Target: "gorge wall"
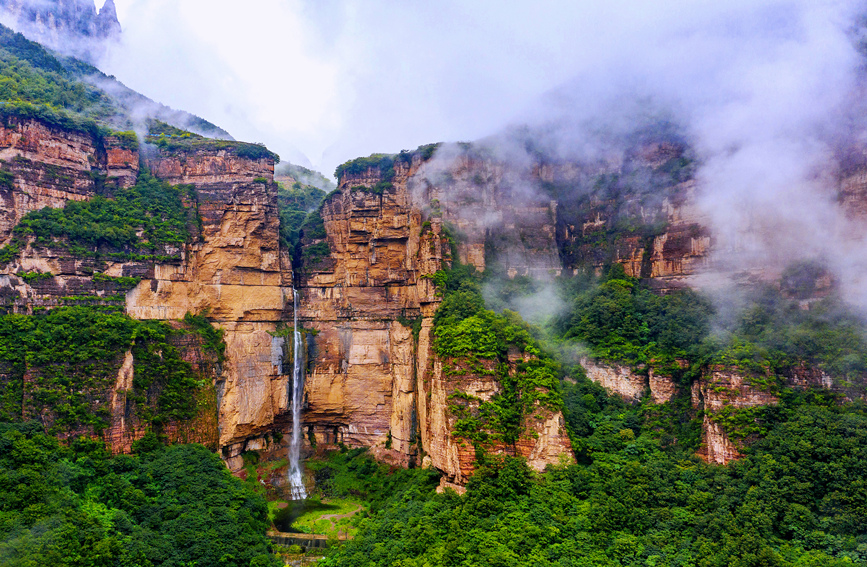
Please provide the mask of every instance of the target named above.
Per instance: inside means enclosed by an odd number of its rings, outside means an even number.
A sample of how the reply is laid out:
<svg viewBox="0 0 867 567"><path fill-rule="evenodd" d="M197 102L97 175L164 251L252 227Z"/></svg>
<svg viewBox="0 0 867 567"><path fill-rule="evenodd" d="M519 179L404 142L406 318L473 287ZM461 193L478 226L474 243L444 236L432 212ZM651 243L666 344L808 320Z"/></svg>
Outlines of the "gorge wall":
<svg viewBox="0 0 867 567"><path fill-rule="evenodd" d="M213 383L213 398L202 400L197 418L164 426L169 438L199 441L221 448L230 469L240 470L246 450L282 458L291 425L289 389L294 286L300 295L298 314L305 341L304 437L307 451L322 446L370 447L378 458L403 466L429 464L444 472L444 482L460 486L471 473L475 456L473 445L454 433L457 416L449 409L456 394L483 404L502 389L492 375L471 371L455 376L433 350L433 316L443 298L433 282L436 272L458 260L477 268L542 279L588 266L598 270L611 261L622 264L627 274L644 279L661 292L683 286L708 265L711 238L694 199L695 185L683 147L660 143L643 146L623 162L604 166L541 162L523 169L468 153L444 161L415 153L394 160L389 173L375 166L344 173L301 237L303 248L297 258L281 243L273 157L242 152L231 142L139 146L122 135L103 135L60 128L35 119L11 118L0 127L0 190L4 205L0 214L0 246L14 243L14 228L28 212L91 198L134 185L142 163L156 178L193 187L185 196L191 238L184 245L167 245L137 259L76 254L70 247L27 240L0 272L0 297L8 310L25 313L87 300L90 305L119 306L139 321L174 321L179 333L171 339L202 380ZM714 368L692 388L694 409L705 411L703 457L721 463L738 456L738 449L709 414L720 406L752 407L775 403L775 398L735 373ZM524 456L536 470L573 457L562 413L539 407L524 418L522 435L511 444L491 443L493 452ZM116 452L127 451L146 431L124 395L138 368L133 354L112 361L113 379L100 396L111 408L111 425L102 434ZM672 376L584 359L587 377L635 402L648 390L656 404L685 394ZM192 330L176 322L189 313L202 313L224 332L225 358L205 352ZM862 173L850 172L843 184L845 196L863 190ZM826 380L801 372L792 382L828 385ZM454 259L449 231L458 232ZM514 353L509 362L513 372L522 355Z"/></svg>
<svg viewBox="0 0 867 567"><path fill-rule="evenodd" d="M326 252L302 257L300 272L293 274L291 253L281 245L272 158L246 158L230 143L194 143L189 146L139 146L121 137L68 131L35 119L10 119L0 132L2 169L6 174L3 243L20 247L0 272L0 291L9 310L23 313L70 304L120 306L136 320L177 321L189 313L202 313L224 332L225 358L213 359L182 334L176 340L201 378L212 382L214 395L193 421L166 423L162 430L172 439L199 441L220 447L231 470L239 470L245 450L281 457L291 425L288 385L292 353L286 337L291 335L293 279L300 295L300 319L305 334L307 374L303 420L307 445L369 446L378 457L401 465L428 463L446 472L446 481L461 485L473 469L474 453L464 441L452 435L455 418L448 409L450 395L463 390L482 397L494 395L500 386L490 377L471 377L458 381L445 375L432 350L432 317L441 300L430 277L452 259L440 216L430 217L406 185L424 160L398 164L394 181L381 192L373 189L381 180L376 172L346 177L321 209L321 234L305 234L306 249ZM84 254L60 242L43 242L12 231L28 212L94 198L134 184L142 163L152 175L173 184L192 185L184 198L191 238L183 245L166 244L148 254L123 258L97 252ZM147 431L123 394L140 369L131 353L115 360L110 370L116 377L95 398L112 408L111 425L101 433L116 452L126 451ZM537 470L572 454L561 414L540 409L526 424L526 433L517 443L493 448L499 452L524 455Z"/></svg>
<svg viewBox="0 0 867 567"><path fill-rule="evenodd" d="M12 239L12 227L28 212L111 193L113 187L134 185L141 160L155 175L175 184L191 184L196 190L185 204L202 221L191 224L192 238L186 245L162 247L159 254L137 261L78 255L65 246L30 243L2 270L0 293L20 312L66 304L78 297L91 300L87 303L121 304L130 315L140 320L179 320L187 313L207 313L211 321L225 330L226 362L209 366L219 408L219 433L215 428L207 434L232 457L234 444L272 429L276 416L288 409L286 378L279 353L284 339L273 335L287 315L287 302L291 306L291 258L280 248L273 158L251 159L239 156L232 147L171 150L151 147L140 157L138 146L111 136L106 137L54 127L36 120L12 119L0 131L0 154L8 182L3 188L4 214L1 237L6 244ZM128 450L130 442L145 432L132 428L133 433L110 430L106 436L117 450ZM111 278L138 278L137 286L121 295ZM125 383L129 362L118 369L118 384ZM47 277L28 282L19 275L39 272ZM94 271L104 276L101 281L94 280Z"/></svg>
<svg viewBox="0 0 867 567"><path fill-rule="evenodd" d="M371 446L380 457L405 465L428 463L445 472L445 482L462 485L473 469L475 454L472 445L452 434L456 417L449 411L449 397L457 391L487 399L499 392L499 384L490 377L470 375L457 379L446 374L432 347L433 316L441 300L431 276L451 261L452 251L439 214L430 215L422 201L415 199L410 184L415 176L424 175L424 161L416 155L409 161L396 161L392 181L384 187L381 173L374 169L341 177L337 192L327 199L321 210L324 232L319 240L328 243L330 255L305 263L298 278L303 294L300 316L308 332L309 353L304 420L315 443L343 443L350 446ZM513 445L493 448L497 452L523 455L538 470L563 458L571 459L570 444L560 412L545 412L541 418L527 421L523 438ZM472 242L465 253L472 257Z"/></svg>
<svg viewBox="0 0 867 567"><path fill-rule="evenodd" d="M408 182L417 200L459 232L459 258L481 269L497 268L509 276L530 275L538 279L593 267L599 273L604 265L620 263L628 276L639 278L658 293L695 285L698 276L715 270L739 285L752 286L759 282L778 286L784 296L799 299L801 309L809 309L812 301L827 296L836 284L827 273L821 274L807 297L779 279L779 267L731 273L731 267L714 266L710 220L698 201L694 159L684 145L668 141L643 141L614 159L587 164L540 160L530 165L512 165L474 155L472 148L422 166ZM731 438L730 413L778 404L777 388L839 388L827 374L804 364L785 370L781 376L756 377L737 368L711 366L692 384L692 390L676 377L688 368L688 361L678 360L672 369L662 371L653 364L636 368L582 358L581 363L589 379L636 404L647 393L656 405L686 395L695 415L701 416L703 441L698 455L711 462L723 464L738 457L743 438ZM850 217L862 223L867 165L860 150L854 160L851 151L841 165L837 181L837 200Z"/></svg>
<svg viewBox="0 0 867 567"><path fill-rule="evenodd" d="M413 197L427 213L439 214L458 231L460 260L483 270L489 262L510 277L523 275L544 279L590 267L598 270L612 262L623 264L627 275L643 278L661 291L686 286L692 277L708 266L711 239L705 216L695 202L696 183L692 176L694 164L683 145L667 142L651 142L604 162L549 161L539 156L530 164L495 158L472 148L444 151L444 155L422 165L407 182Z"/></svg>

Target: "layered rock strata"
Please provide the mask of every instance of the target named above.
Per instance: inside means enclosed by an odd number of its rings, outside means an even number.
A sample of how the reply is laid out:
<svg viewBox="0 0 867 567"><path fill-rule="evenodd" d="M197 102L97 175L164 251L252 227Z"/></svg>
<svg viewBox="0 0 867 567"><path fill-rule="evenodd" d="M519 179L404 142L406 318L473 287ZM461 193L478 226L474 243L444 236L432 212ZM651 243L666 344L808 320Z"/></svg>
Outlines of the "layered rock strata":
<svg viewBox="0 0 867 567"><path fill-rule="evenodd" d="M661 291L687 286L695 275L708 267L711 240L707 216L696 202L697 185L691 174L691 162L683 145L670 143L646 143L626 154L600 164L580 165L564 163L544 164L537 168L539 179L560 196L557 219L557 242L563 269L573 272L590 267L600 270L604 265L614 262L622 264L627 275L644 279Z"/></svg>
<svg viewBox="0 0 867 567"><path fill-rule="evenodd" d="M444 164L442 159L421 166L408 181L408 186L418 204L434 215L439 215L454 228L460 262L474 266L480 271L484 271L488 262L492 262L510 277L518 275L546 279L560 274L562 268L558 252L556 234L558 208L557 201L539 188L539 178L531 171L514 167L508 163L461 154L453 157Z"/></svg>
<svg viewBox="0 0 867 567"><path fill-rule="evenodd" d="M723 412L778 404L779 399L772 393L775 378L771 376L755 376L729 367L714 365L709 368L692 384L689 394L693 410L703 412L702 425L702 444L697 454L710 463L725 464L742 456L737 444L729 435L717 417ZM655 404L668 403L679 392L673 376L661 374L653 369L640 368L636 369L623 365L601 363L588 358L582 358L581 363L589 379L606 388L609 392L619 395L629 402L636 403L648 392ZM821 373L810 372L804 368L798 368L787 382L796 387L828 387L829 378ZM685 360L680 366L685 369Z"/></svg>
<svg viewBox="0 0 867 567"><path fill-rule="evenodd" d="M19 312L65 304L77 297L86 295L89 303L120 304L132 316L141 319L176 320L188 313L207 313L210 320L225 330L226 363L213 367L219 415L218 443L231 455L243 452L247 440L261 439L288 408L287 377L283 372L282 339L277 328L291 313L292 276L290 255L280 245L273 160L241 158L230 145L217 149L174 150L155 149L144 158L153 174L174 184L195 185L195 198L184 204L201 218L201 226L192 226L192 241L182 246L167 246L154 256L161 260L125 261L79 257L63 246L26 246L0 273L0 295ZM0 233L3 243L9 242L13 226L28 212L48 206L61 207L68 201L88 199L106 190L107 183L131 185L139 170L139 154L134 145L114 136L98 139L88 133L60 129L36 120L11 119L0 131L0 158L9 183L0 184L4 205ZM143 432L140 426L118 418L107 435L112 444L125 448ZM140 282L131 291L117 283L118 278L140 278ZM25 278L20 274L43 274L48 277ZM97 281L93 276L95 271L107 277ZM119 378L119 385L129 380L127 376ZM229 464L240 467L239 458Z"/></svg>
<svg viewBox="0 0 867 567"><path fill-rule="evenodd" d="M448 397L457 390L475 396L493 396L500 388L492 378L467 375L459 379L442 375L442 365L432 350L432 320L439 301L431 276L451 259L450 244L442 226L441 211L431 215L408 185L413 178L425 175L423 161L417 157L410 162L397 162L392 182L383 188L381 173L375 169L341 178L338 191L324 203L321 212L330 253L328 258L307 264L299 275L303 293L300 316L307 330L310 357L306 382L304 422L309 429L309 439L317 444L342 443L351 446L374 446L376 455L404 465L421 462L419 456L426 455L425 462L443 471L448 482L463 483L474 468L475 452L452 434L455 419L450 415ZM540 412L538 418L528 419L526 435L513 446L492 448L495 452L524 455L537 470L572 455L560 413ZM462 252L469 261L474 258L471 246Z"/></svg>
<svg viewBox="0 0 867 567"><path fill-rule="evenodd" d="M322 229L301 236L308 251L294 280L290 253L281 248L272 160L240 157L230 146L183 150L154 149L143 158L153 174L174 184L191 184L197 189L187 204L202 219L189 244L160 251L161 261L121 262L76 258L63 249L27 247L0 275L0 294L20 312L61 304L60 298L85 294L122 304L134 318L171 320L202 311L226 333L226 362L211 365L220 420L172 426L166 430L176 439L198 439L191 431L207 431L201 438L220 445L231 469L240 470L244 450L280 454L279 433L289 436L289 344L293 281L301 294L299 318L305 334L304 433L309 445L370 446L378 457L403 466L428 462L444 472L445 483L463 484L472 472L476 455L472 444L455 436L450 398L456 391L485 402L501 390L495 378L470 371L461 376L446 373L432 346L432 319L440 301L431 276L452 260L447 225L458 234L458 259L482 270L495 266L509 275L543 277L587 265L598 268L611 260L623 264L628 274L654 282L662 291L682 285L706 263L710 238L694 203L694 182L667 180L654 198L625 195L616 203L603 192L579 192L587 181L606 173L568 164L541 164L519 173L502 163L463 156L449 162L395 161L393 177L386 183L379 169L345 176L321 208ZM91 134L61 130L37 121L12 119L0 131L0 160L11 181L0 183L4 203L0 237L6 244L16 223L30 210L91 198L112 184L132 184L138 172L139 154L120 138L95 139ZM524 456L537 471L572 455L561 413L538 408L524 421L524 433L512 444L491 444L494 452ZM648 391L655 403L665 403L678 393L674 379L651 369L632 369L585 359L587 377L634 402ZM775 398L736 374L716 368L693 389L696 408L709 412L724 406L747 407L776 403ZM127 359L118 363L109 441L123 451L144 432L124 411L123 393L133 376ZM704 457L715 463L738 457L737 449L718 424L706 416ZM661 145L648 147L635 158L648 172L663 171L683 150ZM142 280L129 292L114 281L94 282L94 271L116 278L135 277ZM826 383L826 378L801 370L796 377L805 383ZM50 273L51 278L27 280L23 274ZM626 166L614 164L607 173L623 174Z"/></svg>
<svg viewBox="0 0 867 567"><path fill-rule="evenodd" d="M692 402L694 407L700 407L705 411L702 425L703 443L697 454L709 462L717 464L725 464L742 456L736 445L715 417L726 408L737 410L762 406L775 405L780 401L771 391L774 378L770 376L758 376L715 364L708 369L692 387Z"/></svg>
<svg viewBox="0 0 867 567"><path fill-rule="evenodd" d="M611 392L619 395L629 402L639 402L645 393L649 392L654 403L660 404L670 401L677 391L676 384L672 376L653 368L640 368L636 369L629 366L612 363L605 363L588 357L584 357L579 361L588 378ZM682 367L686 362L680 362Z"/></svg>
<svg viewBox="0 0 867 567"><path fill-rule="evenodd" d="M200 239L187 246L181 265L157 265L153 274L127 295L127 311L135 317L145 319L176 319L188 312L206 312L210 320L225 330L226 362L216 383L220 410L220 443L232 457L232 469L241 466L238 457L248 439L256 439L270 433L278 416L289 410L287 369L284 373L282 351L285 339L277 335L278 326L291 315L292 295L291 257L279 244L279 220L273 176L274 161L270 159L253 160L237 156L229 149L189 152L161 151L146 160L153 174L174 184L187 183L195 186L198 212L202 221Z"/></svg>
<svg viewBox="0 0 867 567"><path fill-rule="evenodd" d="M126 186L135 182L139 166L139 155L137 149L115 136L98 138L90 132L68 130L33 119L10 117L0 124L0 169L11 175L9 181L0 183L0 198L3 206L0 210L0 245L8 243L13 228L26 213L46 207L61 207L66 201L90 199L100 190L103 177Z"/></svg>
<svg viewBox="0 0 867 567"><path fill-rule="evenodd" d="M436 300L431 284L420 277L438 269L442 251L439 235L430 230L423 238L421 212L411 204L408 193L400 187L410 171L402 169L395 185L378 194L368 188L380 180L374 172L343 179L336 194L326 201L321 211L330 252L328 260L306 268L298 275L301 285L300 318L304 326L315 333L307 336L312 345L305 393L307 397L303 420L317 443L344 443L351 446L388 446L398 461L408 465L418 452L414 446L418 425L415 407L415 343L410 321L433 315Z"/></svg>
<svg viewBox="0 0 867 567"><path fill-rule="evenodd" d="M457 418L450 408L457 402L452 398L455 393L463 394L465 409L471 412L478 409L479 404L489 401L502 391L502 385L493 377L493 367L490 374L480 374L465 367L462 374L445 371L444 364L452 367L461 363L453 360L442 361L431 352L419 364L427 363L419 375L419 413L422 425L421 432L422 445L432 465L444 472L440 488L464 485L476 468L476 447L471 441L454 434ZM524 457L531 468L541 472L549 465L574 462L572 448L562 413L542 406L537 402L536 407L523 418L521 433L514 442L508 443L498 440L484 444L484 448L494 454Z"/></svg>

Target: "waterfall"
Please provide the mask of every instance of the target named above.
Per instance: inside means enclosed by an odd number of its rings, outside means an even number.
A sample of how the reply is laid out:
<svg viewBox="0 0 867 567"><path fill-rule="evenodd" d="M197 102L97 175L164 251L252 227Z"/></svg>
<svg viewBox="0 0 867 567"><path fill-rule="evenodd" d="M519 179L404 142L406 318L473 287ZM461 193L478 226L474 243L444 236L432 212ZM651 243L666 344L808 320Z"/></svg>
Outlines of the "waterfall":
<svg viewBox="0 0 867 567"><path fill-rule="evenodd" d="M302 371L303 345L298 320L298 296L297 292L293 287L294 317L293 344L293 371L291 396L292 434L289 450L289 464L288 481L292 500L299 500L308 497L302 474L300 453L301 445L301 425L300 416L302 408L303 388L303 375Z"/></svg>

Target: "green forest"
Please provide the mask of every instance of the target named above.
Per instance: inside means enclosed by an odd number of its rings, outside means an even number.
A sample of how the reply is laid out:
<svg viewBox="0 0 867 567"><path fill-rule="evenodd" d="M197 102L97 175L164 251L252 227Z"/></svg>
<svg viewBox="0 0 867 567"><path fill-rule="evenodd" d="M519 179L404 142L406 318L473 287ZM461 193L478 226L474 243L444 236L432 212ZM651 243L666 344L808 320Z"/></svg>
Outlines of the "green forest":
<svg viewBox="0 0 867 567"><path fill-rule="evenodd" d="M593 432L584 438L586 447L580 464L552 467L543 474L534 473L520 458L490 459L474 474L463 497L449 491L437 495L430 483L420 482L394 494L381 511L361 521L358 537L338 548L325 565L480 566L554 565L585 566L830 566L862 564L867 560L865 533L865 449L867 418L863 404L840 405L836 400L813 395L788 401L780 421L743 461L724 467L705 464L686 451L661 448L658 439L641 425L642 411L614 401L586 383L569 395L593 423Z"/></svg>
<svg viewBox="0 0 867 567"><path fill-rule="evenodd" d="M590 381L562 355L570 342L581 340L600 358L654 364L665 355L692 361L679 378L685 385L702 366L718 361L769 368L774 376L800 356L854 379L864 348L833 337L860 336L857 319L842 317L841 304L833 298L810 312L792 308L788 299L762 291L722 330L711 328L708 299L691 291L658 297L614 267L602 278L581 276L560 282L561 294L573 300L571 310L543 326L528 326L515 312L487 310L482 294L487 280L458 263L435 277L444 297L433 331L437 353L455 361L454 371L474 370L486 360L501 360L508 347L519 347L539 360L515 375L498 374L506 383L502 395L459 420L457 433L477 444L479 467L463 494L435 492L439 474L429 469L402 470L375 463L364 450L342 451L307 462L316 482L316 498L345 498L365 508L351 520L354 539L331 549L322 565L542 565L811 566L867 564L867 448L867 406L826 390L792 390L775 383L781 403L749 417L762 431L743 447L745 458L726 466L708 465L696 457L700 419L680 397L659 406L646 399L632 406ZM233 480L217 456L202 447L184 445L166 448L154 435L136 444L136 455L109 457L101 443L81 439L64 444L45 434L43 424L22 423L0 427L0 479L4 565L29 565L34 553L59 565L272 565L276 561L262 535L269 524L293 530L293 508L270 516L257 483ZM484 450L491 437L509 442L528 406L537 402L563 408L575 449L576 464L559 464L537 474L522 459L495 457ZM55 326L65 320L81 331L80 356L95 358L101 341L129 341L116 333L102 338L97 329L124 329L124 318L87 328L60 309L49 313ZM64 354L74 342L45 342L35 340L24 360ZM518 280L490 303L502 305L517 294L533 292L538 283ZM42 321L8 320L12 334ZM785 337L795 334L811 349L792 350ZM218 349L219 337L209 330L206 339ZM190 326L205 328L205 322L191 319ZM825 344L844 345L832 353Z"/></svg>
<svg viewBox="0 0 867 567"><path fill-rule="evenodd" d="M325 561L325 565L476 566L560 565L579 566L815 566L867 564L867 452L867 405L848 401L840 391L785 388L783 373L801 360L828 370L853 392L863 391L856 381L865 359L864 324L836 298L828 297L806 312L777 288L758 290L722 328L713 328L714 309L709 299L693 291L656 295L615 265L601 279L588 274L559 281L557 289L570 308L544 325L530 328L508 309L499 314L486 310L480 291L486 280L459 264L436 278L445 296L434 329L436 349L441 356L469 358L476 368L482 359L496 360L507 347L519 344L535 353L546 377L542 383L519 379L469 417L458 414L456 434L475 442L479 467L462 496L449 490L439 495L422 470L414 483L394 493L378 511L359 521L357 538L339 547ZM700 442L702 413L689 407L689 384L712 364L722 364L769 378L765 385L778 395L781 403L717 417L735 440L742 440L743 460L724 466L706 464L694 454ZM539 386L554 404L561 401L578 463L550 466L542 475L531 470L523 459L494 457L483 450L489 435L508 435L508 424L520 419ZM580 342L598 359L673 372L682 389L669 403L655 404L648 398L631 405L588 380L566 355ZM511 298L536 291L540 283L521 279L497 287L491 303L506 306ZM815 270L801 265L786 273L788 280L806 281Z"/></svg>
<svg viewBox="0 0 867 567"><path fill-rule="evenodd" d="M0 564L10 567L31 567L48 565L118 567L179 567L215 565L254 567L273 567L281 564L271 553L265 534L268 510L264 500L231 475L218 455L199 445L139 444L135 455L110 456L102 443L82 438L67 444L45 434L38 423L0 424Z"/></svg>

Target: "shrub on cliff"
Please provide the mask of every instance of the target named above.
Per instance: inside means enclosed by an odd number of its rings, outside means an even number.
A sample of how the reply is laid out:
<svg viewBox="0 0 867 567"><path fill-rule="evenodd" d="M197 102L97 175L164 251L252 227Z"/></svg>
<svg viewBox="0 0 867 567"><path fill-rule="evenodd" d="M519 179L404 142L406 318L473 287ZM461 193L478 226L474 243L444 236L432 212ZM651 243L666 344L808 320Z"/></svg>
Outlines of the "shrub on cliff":
<svg viewBox="0 0 867 567"><path fill-rule="evenodd" d="M58 307L33 316L15 314L0 316L0 361L4 374L4 386L0 393L0 420L15 421L33 415L51 432L88 431L99 433L109 425L111 394L126 352L131 352L134 358L134 381L126 393L130 410L147 425L159 428L162 424L194 418L198 411L197 400L204 385L173 343L172 338L185 332L161 321L139 321L119 312L107 312L91 307ZM192 318L188 321L194 332L204 334L204 348L214 350L217 356L224 347L220 335L207 323Z"/></svg>
<svg viewBox="0 0 867 567"><path fill-rule="evenodd" d="M165 125L157 129L162 132L157 136L149 135L144 139L149 143L173 153L184 153L206 151L219 151L223 150L234 153L238 157L253 160L269 159L276 163L280 161L279 155L271 151L262 143L253 143L230 140L209 138ZM168 128L174 131L184 132L181 134L166 134L162 131Z"/></svg>
<svg viewBox="0 0 867 567"><path fill-rule="evenodd" d="M562 293L571 305L552 322L554 334L565 339L579 341L590 348L591 352L600 359L637 364L646 363L655 358L685 357L696 354L701 342L709 333L713 306L708 299L690 290L683 290L660 296L640 285L636 278L627 277L619 264L615 264L601 282L578 277L572 280L562 280Z"/></svg>
<svg viewBox="0 0 867 567"><path fill-rule="evenodd" d="M145 171L133 187L116 189L111 197L97 196L87 201L69 201L61 208L45 208L27 213L13 230L14 239L10 246L20 247L28 239L34 240L36 245L67 246L77 256L97 256L101 254L113 254L117 260L154 254L162 250L165 245L180 245L190 240L190 228L199 225L196 208L185 206L184 200L193 195L191 186L173 186L149 176Z"/></svg>
<svg viewBox="0 0 867 567"><path fill-rule="evenodd" d="M528 326L516 312L495 313L484 308L485 303L479 291L479 274L456 261L452 268L439 272L435 280L442 289L444 298L434 317L434 350L444 363L444 371L448 376L477 375L494 377L501 387L501 391L486 402L469 396L459 389L451 393L449 411L457 418L454 433L473 442L479 451L491 440L514 444L524 433L524 419L539 406L559 412L562 402L559 389L560 366L539 347ZM510 358L510 350L521 355L520 360Z"/></svg>
<svg viewBox="0 0 867 567"><path fill-rule="evenodd" d="M381 177L383 181L390 181L394 175L394 156L386 154L372 154L371 156L358 158L346 162L338 166L335 170L334 176L340 181L344 175L361 175L366 173L372 169Z"/></svg>
<svg viewBox="0 0 867 567"><path fill-rule="evenodd" d="M381 181L386 183L391 182L395 174L394 166L396 162L411 163L414 157L419 156L424 162L432 157L441 144L428 144L423 145L412 151L404 150L397 154L373 154L367 157L361 157L346 162L336 167L334 176L339 182L344 175L362 175L373 169L380 177Z"/></svg>

